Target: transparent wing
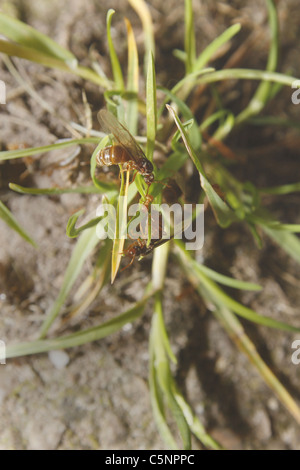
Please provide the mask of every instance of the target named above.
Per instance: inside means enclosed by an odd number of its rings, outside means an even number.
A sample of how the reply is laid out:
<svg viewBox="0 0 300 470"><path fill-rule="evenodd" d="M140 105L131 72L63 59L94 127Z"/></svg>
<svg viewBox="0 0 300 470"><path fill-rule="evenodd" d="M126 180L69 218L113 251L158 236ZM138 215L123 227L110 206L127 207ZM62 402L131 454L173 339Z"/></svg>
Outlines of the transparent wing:
<svg viewBox="0 0 300 470"><path fill-rule="evenodd" d="M134 138L126 128L126 127L122 125L112 113L107 110L103 109L99 111L97 116L100 124L103 130L107 133L112 133L117 141L130 155L133 161L138 163L141 158L146 158L144 152L137 143Z"/></svg>
<svg viewBox="0 0 300 470"><path fill-rule="evenodd" d="M174 236L172 235L171 237L166 239L162 239L156 240L149 245L149 247L147 247L141 257L145 256L153 252L155 248L156 248L171 240Z"/></svg>

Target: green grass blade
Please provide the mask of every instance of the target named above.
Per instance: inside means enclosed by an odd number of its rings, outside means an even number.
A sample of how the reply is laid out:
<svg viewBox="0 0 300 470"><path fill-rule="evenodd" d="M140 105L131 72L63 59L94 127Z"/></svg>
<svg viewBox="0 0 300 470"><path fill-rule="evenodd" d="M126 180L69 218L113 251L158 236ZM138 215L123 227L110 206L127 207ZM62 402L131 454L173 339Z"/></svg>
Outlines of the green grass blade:
<svg viewBox="0 0 300 470"><path fill-rule="evenodd" d="M179 81L177 83L170 91L183 101L187 101L186 100L191 90L198 82L198 78L206 74L211 73L215 71L215 69L211 67L209 67L193 72L187 75Z"/></svg>
<svg viewBox="0 0 300 470"><path fill-rule="evenodd" d="M166 242L166 243L159 247L155 249L153 256L152 271L152 285L155 290L162 291L164 284L165 279L168 260L169 250L169 246L170 244ZM158 326L160 333L163 345L169 359L175 364L178 362L172 350L167 333L165 326L163 315L162 304L162 296L159 291L155 296L155 309L158 315Z"/></svg>
<svg viewBox="0 0 300 470"><path fill-rule="evenodd" d="M174 120L178 128L187 151L189 155L197 169L200 175L200 178L205 177L204 170L197 155L191 147L190 143L189 138L181 122L178 117L177 113L175 111L171 106L167 105L166 106L167 108Z"/></svg>
<svg viewBox="0 0 300 470"><path fill-rule="evenodd" d="M146 152L147 158L151 161L153 161L153 154L155 142L156 135L157 121L157 111L156 88L156 81L154 59L152 53L148 57L147 81L146 84L146 103L147 125L147 147Z"/></svg>
<svg viewBox="0 0 300 470"><path fill-rule="evenodd" d="M269 99L272 91L272 84L269 82L262 82L259 86L255 93L253 97L246 108L236 117L236 121L238 124L244 121L250 117L254 115L259 113L265 106ZM267 3L269 15L269 20L271 32L271 44L269 53L268 62L266 68L267 72L273 72L276 70L278 58L278 24L276 8L272 0L267 0Z"/></svg>
<svg viewBox="0 0 300 470"><path fill-rule="evenodd" d="M108 13L107 14L107 38L109 50L112 69L115 85L115 87L119 90L124 90L125 86L124 85L124 81L122 72L119 60L116 53L113 43L111 35L111 27L112 17L115 12L113 9L109 9Z"/></svg>
<svg viewBox="0 0 300 470"><path fill-rule="evenodd" d="M169 427L166 420L165 415L164 409L162 392L159 386L156 373L156 368L155 366L156 362L154 348L154 343L153 332L151 332L149 342L149 354L150 358L149 363L149 378L150 396L153 413L155 422L159 432L169 449L174 450L178 450L178 447Z"/></svg>
<svg viewBox="0 0 300 470"><path fill-rule="evenodd" d="M127 87L127 91L132 94L133 98L128 101L127 112L127 126L130 132L135 136L137 132L138 110L138 100L137 102L139 87L139 68L138 55L136 43L133 31L131 24L127 18L125 18L126 25L127 29L128 45L128 66Z"/></svg>
<svg viewBox="0 0 300 470"><path fill-rule="evenodd" d="M42 195L56 195L70 193L93 194L95 193L98 194L102 192L99 187L91 186L71 188L55 188L57 187L49 188L29 188L18 185L13 183L9 183L9 188L12 190L21 194ZM105 183L102 187L103 191L112 190L116 187L112 184L108 184L107 188Z"/></svg>
<svg viewBox="0 0 300 470"><path fill-rule="evenodd" d="M256 284L251 283L242 281L235 279L229 277L221 274L205 266L200 264L195 261L194 264L195 268L202 272L206 275L211 279L217 282L235 289L254 291L259 291L263 288Z"/></svg>
<svg viewBox="0 0 300 470"><path fill-rule="evenodd" d="M159 179L165 179L174 176L174 172L177 172L184 164L188 158L188 154L185 152L174 151L168 158L159 171Z"/></svg>
<svg viewBox="0 0 300 470"><path fill-rule="evenodd" d="M3 161L11 159L20 158L31 156L38 154L69 147L75 145L85 144L92 143L98 143L100 138L93 137L88 138L74 139L68 139L63 141L48 145L39 147L35 147L6 151L0 151L0 161Z"/></svg>
<svg viewBox="0 0 300 470"><path fill-rule="evenodd" d="M42 325L40 333L40 338L44 338L46 335L50 327L58 315L70 292L76 280L80 274L83 264L95 247L99 242L96 230L96 226L92 228L84 231L78 240L71 257L65 273L63 283L57 298L54 304L50 310L46 315L46 317Z"/></svg>
<svg viewBox="0 0 300 470"><path fill-rule="evenodd" d="M274 229L265 225L261 226L265 233L269 236L288 254L295 260L300 264L300 241L298 237L292 233L287 231Z"/></svg>
<svg viewBox="0 0 300 470"><path fill-rule="evenodd" d="M208 128L217 121L226 119L229 116L233 116L231 112L227 110L222 109L212 114L202 122L199 126L200 133L201 132L202 132Z"/></svg>
<svg viewBox="0 0 300 470"><path fill-rule="evenodd" d="M177 49L173 49L173 53L174 57L175 57L179 60L185 64L186 62L186 56L187 58L185 51Z"/></svg>
<svg viewBox="0 0 300 470"><path fill-rule="evenodd" d="M155 44L153 28L152 20L148 5L146 3L144 0L129 0L129 3L139 16L142 23L145 38L144 41L145 41L144 68L145 74L146 74L149 55L152 54L155 58Z"/></svg>
<svg viewBox="0 0 300 470"><path fill-rule="evenodd" d="M53 339L42 339L34 341L26 342L13 345L8 345L6 349L6 357L9 358L34 354L46 352L52 350L69 348L96 341L112 334L121 329L125 325L134 321L142 315L147 300L151 297L152 293L146 295L143 299L135 304L132 308L108 321L98 326L94 327L71 334Z"/></svg>
<svg viewBox="0 0 300 470"><path fill-rule="evenodd" d="M256 126L264 126L268 125L272 126L276 125L277 126L290 127L298 129L300 128L300 124L299 122L295 120L287 119L286 117L272 116L255 116L248 119L247 124L250 124Z"/></svg>
<svg viewBox="0 0 300 470"><path fill-rule="evenodd" d="M201 185L205 192L210 203L214 213L217 221L221 227L225 227L229 226L232 222L238 220L235 214L229 207L220 197L213 188L207 179L202 166L197 156L190 143L189 138L183 126L172 106L166 105L174 120L180 132L185 145L186 149L197 169L199 173Z"/></svg>
<svg viewBox="0 0 300 470"><path fill-rule="evenodd" d="M298 182L299 183L295 183L284 185L273 187L260 189L259 192L263 194L283 195L289 194L295 192L299 192L300 190L300 183Z"/></svg>
<svg viewBox="0 0 300 470"><path fill-rule="evenodd" d="M78 219L85 211L84 209L78 211L69 218L66 229L66 233L68 237L72 238L76 238L79 234L85 230L93 227L99 223L103 218L104 216L99 217L92 219L87 223L78 228L75 228L76 223Z"/></svg>
<svg viewBox="0 0 300 470"><path fill-rule="evenodd" d="M184 416L172 393L172 387L173 381L168 360L165 352L164 343L161 333L159 317L159 313L156 311L152 318L151 332L153 340L154 359L156 380L162 392L162 395L168 406L177 424L183 443L184 450L189 449L191 445L190 438L190 431Z"/></svg>
<svg viewBox="0 0 300 470"><path fill-rule="evenodd" d="M159 90L164 92L166 96L176 104L179 110L183 117L186 121L191 120L196 120L192 112L188 106L179 98L175 94L171 92L167 89L159 86ZM202 139L201 134L198 128L195 124L190 127L190 134L189 132L191 142L195 149L201 149ZM162 106L158 112L158 116L163 112Z"/></svg>
<svg viewBox="0 0 300 470"><path fill-rule="evenodd" d="M107 88L111 86L111 83L104 77L99 75L91 69L84 67L79 66L72 68L65 62L61 60L51 57L31 48L24 46L8 42L0 39L0 51L8 55L9 56L13 56L25 59L33 62L38 63L46 67L60 70L77 75L84 79L88 80L104 88Z"/></svg>
<svg viewBox="0 0 300 470"><path fill-rule="evenodd" d="M194 68L196 56L195 35L194 24L194 20L192 4L192 0L185 0L185 28L184 45L186 60L185 59L186 71L186 75L194 71Z"/></svg>
<svg viewBox="0 0 300 470"><path fill-rule="evenodd" d="M89 308L91 304L98 296L104 286L108 282L110 275L111 252L112 246L112 239L106 239L102 248L99 253L92 273L88 275L79 288L74 296L72 304L68 310L68 316L63 319L67 321L75 316L83 314Z"/></svg>
<svg viewBox="0 0 300 470"><path fill-rule="evenodd" d="M176 151L168 157L163 165L160 169L156 176L156 181L164 181L169 178L173 178L175 173L182 167L188 158L188 153ZM151 186L149 192L153 197L156 197L162 193L163 187L161 183L157 184L154 182Z"/></svg>
<svg viewBox="0 0 300 470"><path fill-rule="evenodd" d="M37 248L37 244L35 242L26 232L20 225L16 219L6 206L0 201L0 217L9 227L15 231L25 240L29 243L36 248Z"/></svg>
<svg viewBox="0 0 300 470"><path fill-rule="evenodd" d="M153 317L151 331L153 338L152 344L153 348L153 354L155 359L154 372L154 376L157 381L158 385L161 390L162 396L166 401L177 423L179 431L181 435L184 449L190 449L191 441L190 430L183 413L175 398L173 393L174 385L174 381L170 370L169 359L175 363L177 362L171 348L164 321L162 305L163 289L167 265L169 249L169 244L167 243L155 249L152 270L152 282L153 288L158 291L155 295L155 311Z"/></svg>
<svg viewBox="0 0 300 470"><path fill-rule="evenodd" d="M281 73L264 71L260 70L252 69L244 69L233 68L229 69L225 69L212 72L203 75L197 80L197 84L214 83L220 81L229 80L233 79L234 80L240 79L245 80L263 80L271 82L278 83L291 87L292 85L297 79L296 77L292 77Z"/></svg>
<svg viewBox="0 0 300 470"><path fill-rule="evenodd" d="M269 387L277 396L280 401L286 408L297 422L300 424L300 410L298 405L286 389L281 383L262 359L256 350L255 346L247 335L246 335L242 326L238 319L227 309L223 307L217 309L213 312L237 347L239 349L245 354L258 371L265 382Z"/></svg>
<svg viewBox="0 0 300 470"><path fill-rule="evenodd" d="M203 69L211 59L216 52L227 42L233 38L241 29L241 25L238 23L233 25L226 30L218 37L211 42L203 51L196 60L194 67L194 71Z"/></svg>
<svg viewBox="0 0 300 470"><path fill-rule="evenodd" d="M213 135L213 139L216 141L225 139L226 136L232 131L236 124L235 117L232 113L228 113L223 123L219 125L218 129L216 131Z"/></svg>
<svg viewBox="0 0 300 470"><path fill-rule="evenodd" d="M295 327L284 322L280 322L269 317L266 317L243 305L233 299L229 296L218 286L201 271L199 270L199 266L196 267L191 257L183 247L183 245L180 240L175 240L176 244L180 251L178 253L178 259L181 260L185 268L190 270L190 274L193 278L193 283L196 283L202 286L213 300L213 303L219 308L226 307L238 315L248 320L268 327L290 332L300 332L300 327Z"/></svg>
<svg viewBox="0 0 300 470"><path fill-rule="evenodd" d="M164 347L166 353L170 360L171 361L175 364L177 364L177 360L171 348L170 342L168 336L164 321L162 307L162 301L161 297L158 292L158 294L156 294L155 303L155 309L158 314L158 326L160 333L162 343ZM156 251L160 249L158 248L157 247Z"/></svg>
<svg viewBox="0 0 300 470"><path fill-rule="evenodd" d="M41 33L35 29L19 20L8 16L0 12L0 33L7 37L8 39L27 47L40 52L45 55L67 63L72 68L76 68L77 64L77 59L70 51L64 48L47 36Z"/></svg>
<svg viewBox="0 0 300 470"><path fill-rule="evenodd" d="M202 442L205 447L210 448L214 450L220 450L222 449L220 445L206 432L204 427L200 421L193 413L190 407L180 392L179 392L174 384L173 390L173 394L184 415L187 422L193 434Z"/></svg>
<svg viewBox="0 0 300 470"><path fill-rule="evenodd" d="M199 293L208 303L217 306L212 312L220 322L236 345L249 359L256 368L266 383L277 396L282 403L288 410L296 420L300 424L300 409L291 396L265 363L258 354L254 345L245 333L241 324L234 314L221 302L216 301L216 292L206 288L207 284L203 282L203 277L199 278L192 268L189 262L190 256L182 247L179 247L179 261L189 280Z"/></svg>
<svg viewBox="0 0 300 470"><path fill-rule="evenodd" d="M283 224L279 223L275 225L274 224L274 228L271 224L271 228L273 228L276 230L284 231L294 233L300 233L300 224Z"/></svg>

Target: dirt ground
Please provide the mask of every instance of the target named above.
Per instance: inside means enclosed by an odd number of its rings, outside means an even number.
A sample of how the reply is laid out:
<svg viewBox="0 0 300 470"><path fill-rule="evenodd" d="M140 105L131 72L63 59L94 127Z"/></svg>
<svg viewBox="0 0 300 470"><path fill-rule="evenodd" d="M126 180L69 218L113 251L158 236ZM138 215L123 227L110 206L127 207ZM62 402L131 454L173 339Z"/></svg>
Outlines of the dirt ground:
<svg viewBox="0 0 300 470"><path fill-rule="evenodd" d="M10 360L0 367L0 449L166 449L154 423L148 391L148 344L152 307L150 302L142 318L111 337L66 351L68 363L63 369L58 368L55 355L43 354ZM194 292L183 295L188 286L175 262L170 261L165 289L165 309L166 323L178 364L174 374L181 390L209 432L228 449L300 449L300 430L298 425L270 391L245 357L238 352L222 328ZM38 244L38 250L30 246L0 220L0 339L8 343L35 339L45 314L57 296L69 258L75 243L65 235L66 225L71 213L85 206L88 213L98 205L98 195L33 196L16 194L8 189L8 182L39 187L62 186L72 181L76 184L88 184L88 166L83 164L72 170L43 171L55 158L68 157L72 151L39 156L29 167L17 160L0 164L0 197ZM225 274L263 285L263 292L229 292L238 300L262 314L300 326L299 311L299 266L266 237L263 249L258 250L246 228L239 225L224 231L217 227L209 213L205 220L205 241L202 255L207 265ZM69 135L63 124L63 118L85 124L81 92L84 87L94 115L104 104L103 95L96 86L65 74L22 61L18 63L40 97L53 107L57 116L47 112L17 84L0 58L0 77L7 85L7 104L0 109L0 146L24 144L31 146L46 145ZM126 1L67 0L59 1L0 0L0 8L35 27L72 51L83 65L89 65L88 52L92 45L106 74L110 72L105 31L106 13L109 8L117 10L113 20L113 38L122 66L126 64L126 30L123 19L125 14L132 23L142 58L143 38L140 20ZM242 181L249 180L262 187L299 181L299 139L295 130L283 128L244 127L226 142L246 158L246 163L233 170ZM239 63L240 67L263 68L267 59L268 33L266 6L264 0L219 2L194 0L198 52L236 20L241 21L243 29L233 49L255 32L260 39L253 42ZM151 274L151 259L146 259L120 275L113 286L107 285L88 310L67 327L58 323L52 334L61 334L96 325L124 310L141 296ZM183 49L184 27L183 23L184 1L148 1L153 19L157 44L156 68L158 84L169 86L183 75L183 68L171 52L176 48ZM299 404L300 367L291 363L291 343L297 336L244 323L245 329L265 360ZM299 47L300 19L298 0L278 1L281 44L279 69L300 77ZM268 198L265 203L279 219L287 223L299 223L299 197L293 194L280 199ZM298 118L300 108L291 104L290 90L283 90L265 113ZM246 82L237 86L237 92L248 97L253 86ZM92 148L83 150L78 158L83 163L88 161ZM84 268L81 280L92 270L92 258ZM225 59L220 56L215 65L221 69ZM194 449L202 448L198 442L194 442Z"/></svg>

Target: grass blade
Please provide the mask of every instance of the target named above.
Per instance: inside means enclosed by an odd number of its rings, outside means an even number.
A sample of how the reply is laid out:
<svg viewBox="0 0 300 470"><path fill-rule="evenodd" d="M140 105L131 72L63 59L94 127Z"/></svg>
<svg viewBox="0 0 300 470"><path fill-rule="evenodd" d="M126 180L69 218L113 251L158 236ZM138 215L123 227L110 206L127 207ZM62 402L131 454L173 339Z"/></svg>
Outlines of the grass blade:
<svg viewBox="0 0 300 470"><path fill-rule="evenodd" d="M235 316L228 310L224 308L218 308L213 312L236 345L249 359L258 371L265 382L269 387L277 396L280 401L286 408L297 422L300 424L300 408L286 389L281 383L262 359L258 353L253 343L245 333L241 324Z"/></svg>
<svg viewBox="0 0 300 470"><path fill-rule="evenodd" d="M9 227L15 231L25 240L29 243L36 248L37 248L37 244L35 242L26 232L20 225L16 219L6 206L0 201L0 217Z"/></svg>
<svg viewBox="0 0 300 470"><path fill-rule="evenodd" d="M152 284L154 289L160 291L163 289L167 266L168 260L169 250L170 244L166 242L165 244L160 246L155 249L153 257L152 270ZM158 315L158 326L160 333L163 345L169 359L175 364L178 362L171 348L164 321L162 307L162 295L158 292L155 296L155 300L156 310L159 314Z"/></svg>
<svg viewBox="0 0 300 470"><path fill-rule="evenodd" d="M121 168L121 185L117 208L116 220L115 233L113 244L112 256L111 277L111 284L113 284L117 274L121 262L126 235L125 231L126 229L127 207L127 198L129 182L129 170L126 171L126 182L124 182L124 173Z"/></svg>
<svg viewBox="0 0 300 470"><path fill-rule="evenodd" d="M150 335L149 346L149 354L150 358L149 363L149 370L150 368L149 376L150 396L153 413L156 425L161 436L170 450L178 450L178 447L174 438L167 423L165 416L163 402L162 392L159 386L156 374L155 363L155 355L153 345L153 336Z"/></svg>
<svg viewBox="0 0 300 470"><path fill-rule="evenodd" d="M188 427L184 417L171 391L171 385L173 381L169 365L168 357L176 364L176 359L172 351L168 338L164 322L162 306L162 291L164 283L167 265L168 255L168 244L166 243L155 250L154 254L152 270L152 282L153 286L157 291L155 295L155 310L152 319L150 337L150 375L151 395L154 415L158 429L161 433L161 436L172 449L177 449L178 447L165 418L164 401L166 401L168 406L177 422L178 427L183 440L185 450L190 447L190 435Z"/></svg>
<svg viewBox="0 0 300 470"><path fill-rule="evenodd" d="M131 323L142 315L146 302L154 293L149 293L141 301L136 303L135 306L129 309L125 312L98 326L94 327L71 334L53 339L40 339L35 341L25 342L13 345L8 345L6 349L6 357L9 358L34 354L45 352L52 350L70 348L98 340L110 335L119 330L126 324Z"/></svg>
<svg viewBox="0 0 300 470"><path fill-rule="evenodd" d="M270 93L272 92L272 84L269 82L262 82L259 86L255 93L253 97L246 108L236 117L237 124L242 122L256 114L257 114L264 108L270 97ZM269 20L271 32L271 44L269 52L268 62L266 67L266 71L271 72L275 71L277 66L278 56L278 26L277 13L276 8L272 0L267 0L267 4L269 13Z"/></svg>
<svg viewBox="0 0 300 470"><path fill-rule="evenodd" d="M70 193L92 194L93 193L99 194L101 191L99 187L91 186L80 187L72 188L59 188L55 187L51 188L29 188L18 185L14 183L9 183L9 188L12 190L21 194L42 195L56 195ZM109 189L113 189L115 185L111 185L102 187L103 191L107 191Z"/></svg>
<svg viewBox="0 0 300 470"><path fill-rule="evenodd" d="M219 308L226 307L238 315L252 322L284 331L293 332L300 332L300 327L295 327L284 322L280 322L269 317L266 317L257 313L253 310L241 304L233 299L229 296L200 270L198 265L192 259L189 253L185 250L181 241L175 240L177 246L180 251L178 251L178 259L184 261L185 268L187 265L193 274L194 282L201 284L213 299L213 303Z"/></svg>
<svg viewBox="0 0 300 470"><path fill-rule="evenodd" d="M183 447L185 450L190 449L191 444L189 427L181 410L172 392L173 379L171 373L169 363L164 346L164 340L161 334L160 322L159 320L160 312L157 308L152 318L151 333L154 358L154 364L156 380L162 392L162 395L171 411L173 416L176 421L183 443ZM160 299L156 299L156 309L160 303Z"/></svg>
<svg viewBox="0 0 300 470"><path fill-rule="evenodd" d="M189 280L195 288L208 304L217 306L212 311L225 329L238 348L248 357L250 361L256 368L266 383L292 415L297 422L300 423L300 410L298 406L291 396L265 363L258 354L254 345L245 333L243 328L240 322L227 306L223 302L219 302L217 298L217 293L214 289L210 290L208 284L202 275L200 278L197 273L193 268L190 262L190 255L177 243L180 250L178 253L178 259Z"/></svg>
<svg viewBox="0 0 300 470"><path fill-rule="evenodd" d="M164 322L162 305L163 289L166 272L169 248L169 244L164 244L154 251L152 271L152 279L153 287L158 290L155 296L155 312L153 318L150 337L150 382L151 400L154 414L158 428L163 438L171 449L178 448L165 419L164 406L163 402L165 398L176 420L183 440L184 448L186 449L190 448L190 430L196 435L205 446L212 448L219 448L218 444L206 433L204 428L200 422L193 414L191 410L178 390L172 376L168 359L176 364L177 360L172 351Z"/></svg>
<svg viewBox="0 0 300 470"><path fill-rule="evenodd" d="M99 242L96 230L96 226L83 232L81 236L78 240L73 252L65 273L63 283L57 298L54 304L50 310L46 315L46 317L42 325L40 333L40 338L44 338L46 335L50 327L58 315L70 292L76 280L80 274L83 264L95 247Z"/></svg>
<svg viewBox="0 0 300 470"><path fill-rule="evenodd" d="M147 145L146 154L148 159L152 162L153 160L153 154L155 142L156 135L157 121L157 111L156 88L156 79L155 72L154 59L152 53L148 57L147 81L146 84L146 102L147 124Z"/></svg>
<svg viewBox="0 0 300 470"><path fill-rule="evenodd" d="M76 316L83 314L100 293L105 284L107 284L110 274L111 253L112 245L112 240L108 238L104 241L104 244L99 253L96 263L96 265L92 273L87 276L74 296L74 301L69 310L67 315L62 322L65 323L70 319Z"/></svg>
<svg viewBox="0 0 300 470"><path fill-rule="evenodd" d="M300 190L300 184L299 182L297 183L289 184L273 187L260 189L259 192L263 194L283 195L289 194L295 192L299 192Z"/></svg>
<svg viewBox="0 0 300 470"><path fill-rule="evenodd" d="M144 41L145 41L144 67L145 75L147 70L147 63L149 59L149 54L152 54L155 58L155 45L153 27L151 15L148 6L144 0L129 0L129 2L132 7L136 12L140 18L142 24L145 37Z"/></svg>
<svg viewBox="0 0 300 470"><path fill-rule="evenodd" d="M202 52L196 60L194 67L194 71L200 70L206 66L213 56L217 51L219 49L227 42L235 36L241 29L241 25L238 23L233 25L226 30L218 37L211 42Z"/></svg>
<svg viewBox="0 0 300 470"><path fill-rule="evenodd" d="M70 51L64 48L47 36L19 20L6 15L0 12L0 32L9 39L24 46L40 52L45 55L67 63L72 68L76 68L77 64L77 59Z"/></svg>
<svg viewBox="0 0 300 470"><path fill-rule="evenodd" d="M278 83L290 87L292 87L293 82L297 81L297 77L293 77L281 73L264 71L260 70L252 69L244 69L232 68L230 69L225 69L207 73L203 75L198 79L197 84L212 83L225 80L235 80L239 79L246 80L262 80L270 82Z"/></svg>
<svg viewBox="0 0 300 470"><path fill-rule="evenodd" d="M13 56L25 59L33 62L38 63L46 67L52 68L75 74L76 75L88 80L104 88L107 88L111 86L111 83L104 77L99 75L91 69L84 67L78 66L72 69L66 62L52 57L38 51L25 46L20 45L8 42L8 41L0 39L0 51L8 55L9 56Z"/></svg>
<svg viewBox="0 0 300 470"><path fill-rule="evenodd" d="M45 153L53 150L57 150L62 148L66 148L74 145L94 143L98 143L100 138L93 137L88 138L74 139L67 139L63 141L48 145L39 147L35 147L6 151L0 151L0 161L3 161L11 159L20 158L36 155L41 153Z"/></svg>
<svg viewBox="0 0 300 470"><path fill-rule="evenodd" d="M288 254L295 260L300 264L300 241L298 237L292 233L287 231L274 229L265 225L261 226L265 233L269 236Z"/></svg>
<svg viewBox="0 0 300 470"><path fill-rule="evenodd" d="M261 291L262 287L256 284L251 283L242 281L235 279L229 277L221 274L209 268L194 261L193 263L196 269L202 272L206 275L211 279L217 282L230 287L242 290L257 291Z"/></svg>
<svg viewBox="0 0 300 470"><path fill-rule="evenodd" d="M187 151L196 167L199 173L201 186L205 192L210 203L214 213L217 221L221 227L225 227L229 226L232 222L238 220L235 214L229 207L220 197L213 188L207 179L203 169L202 165L199 160L189 141L188 136L183 126L172 106L166 105L174 120L179 130Z"/></svg>
<svg viewBox="0 0 300 470"><path fill-rule="evenodd" d="M193 413L190 407L182 395L177 389L175 383L173 389L173 394L184 415L187 422L193 434L202 442L205 447L210 448L214 450L222 450L221 446L208 434L200 421Z"/></svg>
<svg viewBox="0 0 300 470"><path fill-rule="evenodd" d="M66 233L68 237L73 238L77 237L81 232L85 230L95 226L96 225L102 220L104 216L102 216L92 219L87 223L78 228L75 228L76 223L79 217L84 214L84 209L78 211L70 217L67 224Z"/></svg>
<svg viewBox="0 0 300 470"><path fill-rule="evenodd" d="M115 12L113 9L109 9L107 16L106 22L107 24L107 38L108 44L111 63L114 80L116 88L120 90L124 90L124 81L122 72L119 60L116 53L113 43L111 35L111 27L112 17Z"/></svg>
<svg viewBox="0 0 300 470"><path fill-rule="evenodd" d="M185 34L184 41L185 57L186 75L194 71L194 67L196 56L195 36L194 23L193 11L192 4L192 0L185 0Z"/></svg>
<svg viewBox="0 0 300 470"><path fill-rule="evenodd" d="M139 86L139 70L138 55L136 43L134 35L131 24L127 18L125 18L126 25L127 29L128 43L128 68L127 87L127 91L132 94L133 98L128 101L127 114L127 123L129 131L135 136L137 132L138 110L138 102L137 102Z"/></svg>
<svg viewBox="0 0 300 470"><path fill-rule="evenodd" d="M173 93L163 87L159 87L159 90L164 92L169 99L178 107L178 109L186 121L191 120L195 121L195 117L190 109L186 104L186 103ZM192 144L196 149L200 149L202 142L202 137L197 125L192 125L190 129L190 139ZM158 113L161 114L163 110L162 106Z"/></svg>

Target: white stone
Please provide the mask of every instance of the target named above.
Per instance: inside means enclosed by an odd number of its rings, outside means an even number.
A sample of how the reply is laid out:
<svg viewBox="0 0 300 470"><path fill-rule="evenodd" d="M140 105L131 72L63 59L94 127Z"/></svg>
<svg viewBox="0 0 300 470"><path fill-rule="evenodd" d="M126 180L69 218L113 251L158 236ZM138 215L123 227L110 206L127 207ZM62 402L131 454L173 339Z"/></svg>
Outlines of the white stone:
<svg viewBox="0 0 300 470"><path fill-rule="evenodd" d="M70 359L68 354L65 351L61 350L53 350L48 353L48 356L51 362L54 366L55 368L60 370L66 367L66 366L69 362Z"/></svg>

